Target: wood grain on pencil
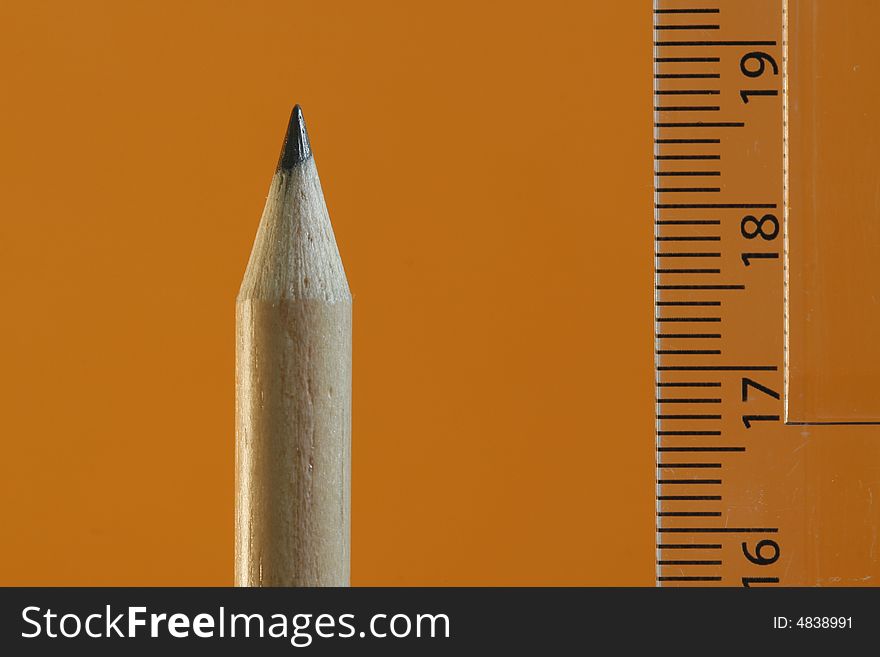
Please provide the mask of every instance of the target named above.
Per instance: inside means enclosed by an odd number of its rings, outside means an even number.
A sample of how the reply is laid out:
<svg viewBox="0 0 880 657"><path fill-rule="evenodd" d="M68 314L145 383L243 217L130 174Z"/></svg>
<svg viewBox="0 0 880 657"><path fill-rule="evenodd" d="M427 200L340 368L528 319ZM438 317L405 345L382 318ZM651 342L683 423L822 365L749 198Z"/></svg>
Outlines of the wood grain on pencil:
<svg viewBox="0 0 880 657"><path fill-rule="evenodd" d="M350 530L351 299L299 105L294 110L237 301L236 312L236 456L235 583L239 586L344 586L349 584Z"/></svg>

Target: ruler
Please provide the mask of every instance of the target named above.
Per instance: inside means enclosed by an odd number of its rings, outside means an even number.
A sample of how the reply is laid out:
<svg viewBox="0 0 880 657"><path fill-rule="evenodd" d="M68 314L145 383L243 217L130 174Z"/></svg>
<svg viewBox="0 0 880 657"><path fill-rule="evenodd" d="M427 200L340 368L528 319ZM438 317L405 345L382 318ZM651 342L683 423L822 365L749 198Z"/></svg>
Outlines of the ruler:
<svg viewBox="0 0 880 657"><path fill-rule="evenodd" d="M791 503L789 488L778 483L795 464L782 422L784 299L784 93L783 7L780 1L748 0L706 2L658 0L654 8L655 325L657 432L657 580L659 585L708 585L767 586L790 584L796 518L780 510Z"/></svg>
<svg viewBox="0 0 880 657"><path fill-rule="evenodd" d="M787 215L786 201L787 7L783 0L655 0L653 9L654 99L655 344L657 489L657 584L663 586L730 586L761 587L830 584L877 584L879 550L875 550L879 520L870 501L859 498L856 480L877 482L877 469L869 460L880 453L880 426L825 426L785 422ZM823 457L836 450L854 449L866 457L844 463Z"/></svg>

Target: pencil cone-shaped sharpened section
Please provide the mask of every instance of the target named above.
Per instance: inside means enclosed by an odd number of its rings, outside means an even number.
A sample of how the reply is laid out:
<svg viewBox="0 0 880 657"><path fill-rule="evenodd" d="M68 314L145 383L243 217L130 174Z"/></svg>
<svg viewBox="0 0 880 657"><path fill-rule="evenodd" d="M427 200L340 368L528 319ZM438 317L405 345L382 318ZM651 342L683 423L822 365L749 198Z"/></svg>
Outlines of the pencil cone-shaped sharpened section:
<svg viewBox="0 0 880 657"><path fill-rule="evenodd" d="M297 103L291 114L278 166L279 170L289 170L309 159L312 155L309 139L301 107Z"/></svg>
<svg viewBox="0 0 880 657"><path fill-rule="evenodd" d="M339 253L301 111L298 104L292 114L278 166L272 180L263 214L240 291L240 298L272 300L291 299L319 299L329 302L341 301L350 302L350 294L341 258Z"/></svg>

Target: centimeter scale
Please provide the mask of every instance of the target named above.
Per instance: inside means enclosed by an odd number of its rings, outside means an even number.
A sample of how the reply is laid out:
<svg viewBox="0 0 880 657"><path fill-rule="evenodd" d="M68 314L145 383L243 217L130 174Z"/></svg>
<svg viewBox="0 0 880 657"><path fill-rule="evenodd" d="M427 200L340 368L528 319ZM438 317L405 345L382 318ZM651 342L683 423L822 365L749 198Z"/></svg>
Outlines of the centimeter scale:
<svg viewBox="0 0 880 657"><path fill-rule="evenodd" d="M790 92L786 71L789 10L784 0L655 0L653 9L654 101L655 343L657 487L657 583L662 586L740 586L751 587L878 584L880 549L875 550L880 520L872 502L854 483L864 475L876 477L873 444L880 444L880 427L788 423L786 417L786 358L788 235L786 121ZM823 458L839 449L856 450L850 460Z"/></svg>

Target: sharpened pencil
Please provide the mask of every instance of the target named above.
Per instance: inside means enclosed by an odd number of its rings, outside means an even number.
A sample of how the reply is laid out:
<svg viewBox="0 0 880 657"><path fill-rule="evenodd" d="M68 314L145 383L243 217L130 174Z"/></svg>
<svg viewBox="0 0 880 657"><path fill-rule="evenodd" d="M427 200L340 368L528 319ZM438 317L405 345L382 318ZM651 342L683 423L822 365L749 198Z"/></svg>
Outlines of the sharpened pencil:
<svg viewBox="0 0 880 657"><path fill-rule="evenodd" d="M348 586L350 569L351 355L351 296L326 207L301 109L295 106L237 300L236 309L236 441L235 582L237 586Z"/></svg>

